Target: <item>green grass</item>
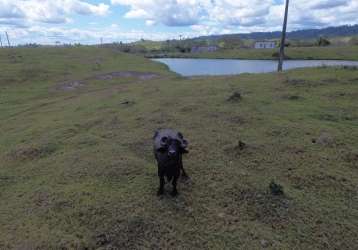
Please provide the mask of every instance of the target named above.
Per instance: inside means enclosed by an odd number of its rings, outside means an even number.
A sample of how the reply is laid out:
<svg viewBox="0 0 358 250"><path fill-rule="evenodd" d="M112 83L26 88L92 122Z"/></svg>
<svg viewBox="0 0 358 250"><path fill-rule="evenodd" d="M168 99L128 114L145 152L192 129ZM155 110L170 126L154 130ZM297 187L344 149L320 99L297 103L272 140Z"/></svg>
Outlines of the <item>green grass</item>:
<svg viewBox="0 0 358 250"><path fill-rule="evenodd" d="M343 60L358 60L358 46L330 46L328 47L298 47L286 48L286 56L290 59L320 59ZM278 52L278 49L224 49L216 52L198 53L169 53L164 55L162 54L158 55L161 57L173 57L196 58L235 59L275 59L278 57L273 55ZM154 57L157 55L148 55L148 57Z"/></svg>
<svg viewBox="0 0 358 250"><path fill-rule="evenodd" d="M239 76L183 78L169 72L165 66L140 57L119 53L114 50L85 47L81 48L1 49L0 57L0 249L193 249L278 249L355 249L358 244L358 150L358 71L354 69L326 68L301 69L278 74L244 74ZM163 127L172 127L181 131L190 142L190 152L183 161L192 182L179 184L179 197L173 198L168 194L161 198L156 197L158 182L155 162L152 155L151 140L154 130ZM99 80L97 76L118 71L152 72L158 75L155 79L142 80L137 77L117 77ZM283 187L284 196L272 196L269 187L272 180ZM232 102L226 101L236 90L242 94L242 101ZM81 82L81 86L72 90L63 87L72 82ZM245 142L247 146L243 151L236 148L239 141Z"/></svg>

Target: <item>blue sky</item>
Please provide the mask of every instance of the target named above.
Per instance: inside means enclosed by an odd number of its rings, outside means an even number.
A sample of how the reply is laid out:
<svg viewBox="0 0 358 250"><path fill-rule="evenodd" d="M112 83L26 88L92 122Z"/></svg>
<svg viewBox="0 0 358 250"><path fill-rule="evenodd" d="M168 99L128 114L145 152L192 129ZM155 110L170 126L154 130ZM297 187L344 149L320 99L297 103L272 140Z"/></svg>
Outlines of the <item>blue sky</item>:
<svg viewBox="0 0 358 250"><path fill-rule="evenodd" d="M64 43L71 43L78 42L88 44L94 44L99 42L101 37L105 42L132 41L142 39L162 40L177 38L181 35L185 37L193 37L202 35L236 33L244 33L256 31L272 31L279 30L282 24L284 4L284 0L145 0L0 0L0 34L8 32L14 44L35 42L45 44L53 44L57 41ZM311 28L318 28L358 23L358 0L291 0L288 29L293 30Z"/></svg>

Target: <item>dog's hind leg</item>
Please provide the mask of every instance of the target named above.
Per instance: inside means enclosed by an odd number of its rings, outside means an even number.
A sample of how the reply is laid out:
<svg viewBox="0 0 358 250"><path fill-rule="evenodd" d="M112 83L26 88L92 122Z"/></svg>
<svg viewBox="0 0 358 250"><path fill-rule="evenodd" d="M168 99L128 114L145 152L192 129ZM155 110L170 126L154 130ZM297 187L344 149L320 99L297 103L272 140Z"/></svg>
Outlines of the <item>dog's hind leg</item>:
<svg viewBox="0 0 358 250"><path fill-rule="evenodd" d="M185 171L183 167L183 164L181 158L180 160L180 165L181 173L181 177L183 177L185 179L189 179L189 177Z"/></svg>

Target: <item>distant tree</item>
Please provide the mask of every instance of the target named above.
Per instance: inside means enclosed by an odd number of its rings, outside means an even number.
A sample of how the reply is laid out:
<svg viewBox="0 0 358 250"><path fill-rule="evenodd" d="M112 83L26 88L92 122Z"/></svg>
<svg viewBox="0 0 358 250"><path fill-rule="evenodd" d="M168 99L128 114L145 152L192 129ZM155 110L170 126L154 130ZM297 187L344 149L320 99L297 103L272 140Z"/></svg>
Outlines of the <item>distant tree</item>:
<svg viewBox="0 0 358 250"><path fill-rule="evenodd" d="M318 46L329 46L331 44L329 40L325 38L321 37L320 37L317 42Z"/></svg>
<svg viewBox="0 0 358 250"><path fill-rule="evenodd" d="M358 37L353 37L351 38L349 43L352 45L358 45Z"/></svg>

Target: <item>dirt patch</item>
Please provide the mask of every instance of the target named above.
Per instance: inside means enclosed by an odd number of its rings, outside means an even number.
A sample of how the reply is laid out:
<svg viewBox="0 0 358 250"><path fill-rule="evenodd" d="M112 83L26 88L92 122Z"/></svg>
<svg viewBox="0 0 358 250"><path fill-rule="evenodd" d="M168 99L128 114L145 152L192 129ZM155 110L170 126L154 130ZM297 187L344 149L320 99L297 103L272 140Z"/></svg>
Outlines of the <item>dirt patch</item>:
<svg viewBox="0 0 358 250"><path fill-rule="evenodd" d="M276 228L283 228L287 226L287 221L291 218L289 217L294 217L293 209L294 207L292 201L284 195L273 195L269 190L265 191L258 190L251 188L236 190L235 188L226 190L226 195L232 198L229 204L224 204L224 207L228 207L226 213L235 216L239 214L247 214L250 220L256 220L264 223L269 224Z"/></svg>
<svg viewBox="0 0 358 250"><path fill-rule="evenodd" d="M94 79L101 80L111 80L117 78L131 78L129 77L136 78L142 80L150 80L159 76L158 74L146 72L127 71L121 71L117 72L113 72L104 74L97 75L93 77Z"/></svg>
<svg viewBox="0 0 358 250"><path fill-rule="evenodd" d="M12 63L13 64L22 63L23 61L23 57L22 55L18 55L15 53L10 53L6 56L8 57L8 62Z"/></svg>
<svg viewBox="0 0 358 250"><path fill-rule="evenodd" d="M85 85L85 82L83 81L69 81L67 82L63 82L56 85L55 88L56 90L65 91L72 91L77 89Z"/></svg>
<svg viewBox="0 0 358 250"><path fill-rule="evenodd" d="M318 144L324 146L331 146L335 144L335 140L334 140L333 136L332 136L328 133L323 133L316 139L317 138L312 139L312 143L314 144Z"/></svg>
<svg viewBox="0 0 358 250"><path fill-rule="evenodd" d="M334 92L336 93L332 93L328 95L329 98L336 99L340 98L341 99L357 99L358 97L358 92Z"/></svg>
<svg viewBox="0 0 358 250"><path fill-rule="evenodd" d="M288 85L299 86L306 85L308 82L304 79L291 78L287 78L285 81L285 83L290 84Z"/></svg>
<svg viewBox="0 0 358 250"><path fill-rule="evenodd" d="M157 127L161 127L168 126L166 125L173 121L173 117L165 113L157 112L153 112L155 113L152 113L149 120L147 121L151 124L154 124L156 128Z"/></svg>
<svg viewBox="0 0 358 250"><path fill-rule="evenodd" d="M339 81L335 78L329 78L321 80L321 82L330 84L331 83L336 83Z"/></svg>
<svg viewBox="0 0 358 250"><path fill-rule="evenodd" d="M324 121L332 122L336 122L340 121L340 118L336 116L331 114L327 114L321 113L322 114L314 115L313 117L319 120Z"/></svg>
<svg viewBox="0 0 358 250"><path fill-rule="evenodd" d="M230 116L228 119L229 122L236 124L241 125L246 123L246 120L240 116Z"/></svg>
<svg viewBox="0 0 358 250"><path fill-rule="evenodd" d="M16 149L12 151L8 154L8 157L12 160L21 160L19 161L33 160L41 158L48 156L56 151L56 146L54 145L48 144L50 145L34 146L23 146Z"/></svg>
<svg viewBox="0 0 358 250"><path fill-rule="evenodd" d="M187 113L192 112L198 110L198 106L196 105L187 105L183 107L179 110L182 112Z"/></svg>
<svg viewBox="0 0 358 250"><path fill-rule="evenodd" d="M120 120L118 116L114 116L106 125L106 128L110 130L115 130L120 128L120 124L121 124Z"/></svg>
<svg viewBox="0 0 358 250"><path fill-rule="evenodd" d="M96 119L94 120L90 120L80 124L75 124L74 126L79 129L84 130L89 130L95 127L99 127L103 125L104 121L103 119Z"/></svg>
<svg viewBox="0 0 358 250"><path fill-rule="evenodd" d="M94 237L96 242L97 247L101 247L105 249L174 249L177 243L178 244L176 235L172 229L158 223L153 220L146 219L138 217L133 218L129 218L125 220L119 220L107 231L99 233Z"/></svg>
<svg viewBox="0 0 358 250"><path fill-rule="evenodd" d="M342 192L350 196L355 190L355 186L349 181L344 177L336 176L328 174L321 172L321 173L306 175L294 175L290 176L290 181L293 187L300 190L307 190L307 192L314 192L319 191L323 193L323 189L329 196L333 192Z"/></svg>
<svg viewBox="0 0 358 250"><path fill-rule="evenodd" d="M117 72L113 72L104 74L100 74L86 78L82 80L78 80L68 81L62 82L55 85L55 90L64 91L72 91L80 88L86 85L86 82L94 79L97 80L110 80L118 78L135 78L143 81L148 80L150 80L159 77L159 74L147 72L125 71L121 71Z"/></svg>
<svg viewBox="0 0 358 250"><path fill-rule="evenodd" d="M138 141L131 143L126 144L124 145L139 157L139 158L144 159L147 161L152 162L154 161L153 148L152 140L145 139L143 140Z"/></svg>

